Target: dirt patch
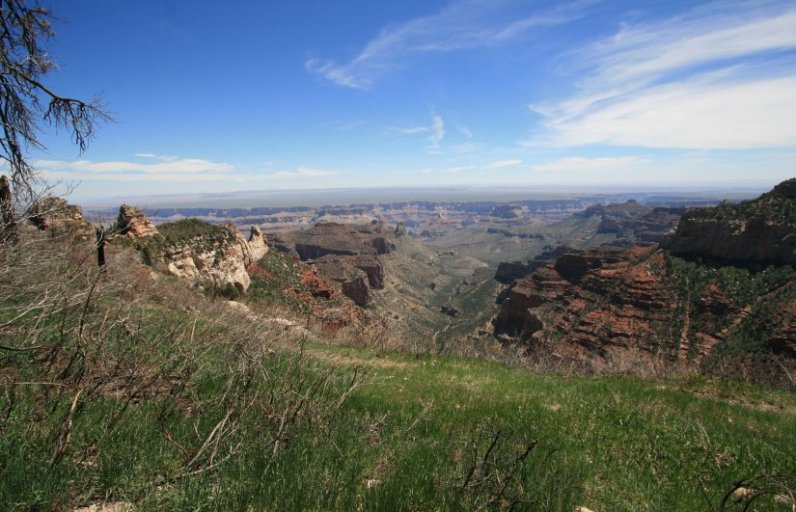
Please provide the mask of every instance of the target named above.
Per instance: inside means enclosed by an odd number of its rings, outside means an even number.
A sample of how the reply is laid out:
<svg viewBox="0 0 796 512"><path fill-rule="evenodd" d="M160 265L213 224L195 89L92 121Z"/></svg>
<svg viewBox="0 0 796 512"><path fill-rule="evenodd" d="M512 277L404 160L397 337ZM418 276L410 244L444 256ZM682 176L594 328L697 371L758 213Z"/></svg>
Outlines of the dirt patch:
<svg viewBox="0 0 796 512"><path fill-rule="evenodd" d="M729 405L743 407L768 412L792 414L796 414L796 406L790 405L790 406L760 402L756 402L745 398L724 398L717 396L713 390L701 390L692 392L693 395Z"/></svg>
<svg viewBox="0 0 796 512"><path fill-rule="evenodd" d="M383 368L404 368L408 366L408 362L398 361L378 357L370 358L364 358L312 349L305 352L309 356L337 365L367 366Z"/></svg>

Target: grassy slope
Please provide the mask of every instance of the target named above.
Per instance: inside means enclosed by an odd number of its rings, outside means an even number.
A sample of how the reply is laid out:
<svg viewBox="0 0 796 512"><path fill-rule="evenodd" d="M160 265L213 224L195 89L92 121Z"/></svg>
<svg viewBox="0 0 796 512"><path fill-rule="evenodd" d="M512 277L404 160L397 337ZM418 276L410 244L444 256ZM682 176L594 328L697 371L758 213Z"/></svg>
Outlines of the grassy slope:
<svg viewBox="0 0 796 512"><path fill-rule="evenodd" d="M796 433L796 398L793 394L700 379L652 382L619 377L586 378L543 375L490 362L444 357L382 356L343 347L318 346L314 355L335 364L367 365L373 383L356 394L346 409L350 416L385 418L379 444L369 450L371 460L381 466L383 484L370 492L368 503L394 504L396 499L408 506L410 495L429 506L433 502L431 481L464 478L470 460L456 461L474 439L485 451L489 435L499 430L518 439L538 440L522 489L514 489L515 495L552 498L553 509L578 504L597 510L709 510L708 499L715 507L736 481L764 474L796 475L796 448L791 441ZM761 501L758 510L778 509Z"/></svg>
<svg viewBox="0 0 796 512"><path fill-rule="evenodd" d="M60 256L35 264L24 282L40 277L42 290L60 289L77 299L54 314L15 323L15 329L4 333L3 344L26 347L29 333L51 350L2 351L0 362L0 503L4 510L64 510L105 500L134 502L140 510L471 510L483 505L486 509L572 510L576 504L596 510L704 510L716 505L736 481L762 474L782 479L792 490L796 485L796 395L758 388L696 380L652 382L616 377L591 378L548 375L489 362L438 356L381 355L368 350L317 344L309 346L310 359L296 356L301 335L230 310L226 304L194 296L177 279L151 279L143 268L136 279L130 262L112 254L109 275L100 282L88 309L80 292L96 273L90 265L77 272ZM0 280L6 301L0 304L1 319L13 319L26 300L39 300L38 287L22 293L10 273ZM367 380L336 407L356 365L365 368ZM68 443L57 450L71 403L76 405ZM760 500L754 510L779 510L787 507ZM75 373L74 357L82 358L87 373ZM515 463L529 445L534 447L522 464ZM218 425L227 425L223 437L212 437ZM72 270L76 278L52 284ZM172 390L173 377L184 385Z"/></svg>
<svg viewBox="0 0 796 512"><path fill-rule="evenodd" d="M272 464L269 458L274 424L254 417L245 423L244 448L217 470L165 485L155 486L160 476L180 466L179 452L163 440L156 419L162 406L158 401L135 403L110 437L101 441L89 464L66 462L55 468L48 467L48 438L61 414L39 424L36 436L27 429L11 429L0 446L5 461L0 489L11 509L21 510L101 496L135 502L144 510L470 510L493 499L499 487L491 480L467 490L459 489L469 470L474 449L480 461L498 430L502 435L494 463L504 477L528 442L539 442L500 501L507 505L517 501L530 509L569 510L578 503L596 510L707 510L705 495L716 505L736 481L763 473L796 476L795 416L796 396L747 387L714 387L701 381L643 382L626 378L570 378L535 373L490 362L446 357L388 355L338 346L311 345L307 375L323 375L327 368L366 367L367 383L352 394L339 413L317 417L315 425L305 425L293 432ZM101 426L117 407L106 398L86 403L75 424L73 462L101 433ZM194 421L207 432L223 411L212 408L198 414L170 415L167 426L181 441L191 439ZM209 380L200 386L207 401L221 391ZM17 410L20 415L36 414L34 403ZM343 382L337 381L326 395L332 400ZM760 502L761 510L777 510L772 503ZM709 389L718 399L701 397ZM751 402L754 408L727 400ZM66 399L57 408L68 408Z"/></svg>

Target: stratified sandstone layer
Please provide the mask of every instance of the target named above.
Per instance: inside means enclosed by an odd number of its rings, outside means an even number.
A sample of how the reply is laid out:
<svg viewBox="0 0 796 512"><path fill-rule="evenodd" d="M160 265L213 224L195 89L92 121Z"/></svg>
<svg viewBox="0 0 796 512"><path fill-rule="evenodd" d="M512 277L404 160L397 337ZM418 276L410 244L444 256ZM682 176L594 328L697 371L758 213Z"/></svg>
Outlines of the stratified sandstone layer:
<svg viewBox="0 0 796 512"><path fill-rule="evenodd" d="M791 179L778 185L770 192L756 199L736 204L726 203L714 208L698 208L690 210L684 215L675 233L663 240L662 246L668 249L672 254L712 258L730 262L754 262L762 264L796 264L796 179Z"/></svg>
<svg viewBox="0 0 796 512"><path fill-rule="evenodd" d="M554 258L526 265L506 264L497 277L507 277L538 266L531 274L521 277L502 295L501 309L493 320L494 334L507 340L517 340L564 356L587 359L600 364L632 351L637 357L656 358L691 371L707 363L727 369L729 374L760 371L776 357L779 368L796 367L796 274L792 244L796 236L796 180L789 180L755 200L685 213L676 232L667 239L664 250L653 243L624 250L604 248L584 251L568 250Z"/></svg>
<svg viewBox="0 0 796 512"><path fill-rule="evenodd" d="M319 275L338 286L341 292L360 306L367 306L371 301L371 290L384 288L384 271L379 256L389 253L392 248L386 237L381 224L375 223L360 225L350 225L335 223L320 223L303 232L282 235L288 240L282 241L282 245L290 252L294 252L302 261L310 262L317 267Z"/></svg>
<svg viewBox="0 0 796 512"><path fill-rule="evenodd" d="M142 210L123 203L120 208L117 220L117 226L120 234L127 236L132 239L144 238L158 235L159 233L154 224L147 218Z"/></svg>

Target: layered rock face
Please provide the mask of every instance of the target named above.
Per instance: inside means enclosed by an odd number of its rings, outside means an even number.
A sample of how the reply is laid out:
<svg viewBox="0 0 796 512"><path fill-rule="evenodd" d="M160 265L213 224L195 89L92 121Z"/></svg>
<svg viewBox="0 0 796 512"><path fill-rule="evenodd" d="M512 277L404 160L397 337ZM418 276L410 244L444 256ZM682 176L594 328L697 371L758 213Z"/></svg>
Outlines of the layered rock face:
<svg viewBox="0 0 796 512"><path fill-rule="evenodd" d="M541 254L526 263L516 261L500 262L495 274L494 279L503 284L512 284L516 281L532 273L552 260L560 256L571 252L571 249L565 246L557 246L549 248Z"/></svg>
<svg viewBox="0 0 796 512"><path fill-rule="evenodd" d="M497 205L491 210L490 216L505 219L513 219L520 218L524 215L521 206L511 205Z"/></svg>
<svg viewBox="0 0 796 512"><path fill-rule="evenodd" d="M511 261L507 262L499 262L494 278L499 282L505 284L510 284L519 279L531 273L534 269L532 265L518 261Z"/></svg>
<svg viewBox="0 0 796 512"><path fill-rule="evenodd" d="M120 208L117 220L117 225L119 233L133 239L139 239L158 235L159 233L154 224L147 218L142 210L123 203Z"/></svg>
<svg viewBox="0 0 796 512"><path fill-rule="evenodd" d="M162 262L170 274L197 282L210 281L220 288L230 285L234 286L239 293L244 293L252 283L247 268L267 252L267 246L261 233L253 232L249 242L231 224L223 227L224 233L216 236L202 236L165 246L162 255Z"/></svg>
<svg viewBox="0 0 796 512"><path fill-rule="evenodd" d="M318 223L308 230L293 234L292 239L297 253L302 260L316 259L327 255L350 256L366 254L388 254L390 248L380 224L350 225L335 223Z"/></svg>
<svg viewBox="0 0 796 512"><path fill-rule="evenodd" d="M371 301L371 290L384 288L384 271L379 256L388 253L393 249L386 238L381 224L349 225L334 223L321 223L304 232L283 235L285 239L291 239L292 245L282 242L303 261L310 262L317 267L319 275L336 284L342 293L360 306L367 306Z"/></svg>
<svg viewBox="0 0 796 512"><path fill-rule="evenodd" d="M32 208L30 218L30 222L39 229L44 230L67 231L75 232L83 236L87 237L93 233L93 227L85 220L82 209L78 206L69 204L65 199L59 197L51 196L42 199L35 204Z"/></svg>
<svg viewBox="0 0 796 512"><path fill-rule="evenodd" d="M726 261L768 264L796 264L796 179L792 179L778 185L770 192L757 199L736 204L723 204L715 208L701 208L690 210L684 215L675 233L662 241L662 246L677 255L704 257Z"/></svg>
<svg viewBox="0 0 796 512"><path fill-rule="evenodd" d="M253 225L250 230L250 234L247 241L248 250L250 251L249 257L252 262L256 262L268 253L269 247L266 239L259 227Z"/></svg>
<svg viewBox="0 0 796 512"><path fill-rule="evenodd" d="M162 229L175 232L168 237L164 237L142 211L124 204L120 209L118 223L118 233L136 242L153 266L174 275L199 284L209 282L221 289L231 286L240 294L244 293L252 283L247 269L266 254L269 249L265 238L259 228L253 226L247 241L231 223L219 228L199 221L187 219L182 224L164 225Z"/></svg>
<svg viewBox="0 0 796 512"><path fill-rule="evenodd" d="M662 260L649 254L654 249L648 248L635 256L646 256L644 263L630 263L627 253L614 250L596 250L568 253L550 261L530 275L517 281L510 291L493 323L495 334L509 336L528 342L557 340L557 350L573 355L595 355L603 357L613 349L641 348L650 350L662 342L661 334L665 331L667 314L672 307L672 299L656 272L661 270Z"/></svg>
<svg viewBox="0 0 796 512"><path fill-rule="evenodd" d="M615 233L619 236L634 239L639 242L658 242L665 234L676 226L685 209L676 207L651 207L640 203L634 200L630 200L620 204L594 205L585 210L578 216L585 217L599 216L601 220L597 229L597 233Z"/></svg>
<svg viewBox="0 0 796 512"><path fill-rule="evenodd" d="M796 190L792 179L755 201L722 206L712 211L698 210L695 215L686 214L668 244L669 252L653 244L623 250L602 248L584 251L570 251L544 261L532 273L516 280L502 296L501 310L493 320L494 334L508 340L518 340L561 357L583 358L600 365L630 353L686 370L704 369L761 380L786 375L779 368L796 368L796 271L789 259L791 253L783 249L796 235L790 204ZM709 264L680 258L677 254L709 256ZM727 263L741 260L746 264L766 262L768 267L748 268ZM517 274L529 267L515 266ZM513 274L505 268L503 275Z"/></svg>

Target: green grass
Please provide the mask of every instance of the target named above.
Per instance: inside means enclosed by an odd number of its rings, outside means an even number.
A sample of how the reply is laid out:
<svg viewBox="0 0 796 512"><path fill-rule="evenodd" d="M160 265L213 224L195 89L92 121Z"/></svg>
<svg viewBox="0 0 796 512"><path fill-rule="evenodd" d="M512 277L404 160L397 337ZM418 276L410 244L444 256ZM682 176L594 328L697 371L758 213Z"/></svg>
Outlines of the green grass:
<svg viewBox="0 0 796 512"><path fill-rule="evenodd" d="M18 393L14 415L0 442L0 499L11 510L47 509L58 503L86 503L105 498L136 502L141 510L470 510L493 499L500 487L493 478L495 470L503 479L527 446L536 444L494 509L517 502L520 510L571 510L578 504L597 510L708 510L708 500L716 505L735 482L761 474L784 476L792 486L796 469L795 395L746 385L700 379L649 382L620 377L588 378L541 374L496 363L450 357L385 354L354 348L316 344L308 346L310 358L296 375L284 370L295 355L288 352L268 360L266 368L288 379L300 375L310 380L334 368L341 376L330 383L325 402L339 395L354 365L367 369L366 383L351 395L340 410L315 416L294 430L275 459L271 457L274 422L256 413L241 423L242 450L216 470L166 484L158 483L162 476L176 473L185 459L162 435L157 420L166 404L158 399L135 404L109 436L103 428L119 405L105 396L87 401L76 418L70 456L54 467L50 465L51 442L70 397L49 402L42 411L34 388ZM223 404L216 401L228 371L225 364L226 349L205 354L202 374L196 376L191 399L204 407L199 414L173 409L164 422L173 437L186 447L197 442L195 431L208 432L223 414ZM461 489L476 454L476 475L486 474L480 484ZM481 462L496 434L499 441L484 466ZM771 501L760 501L754 510L778 510ZM224 328L213 327L222 338Z"/></svg>
<svg viewBox="0 0 796 512"><path fill-rule="evenodd" d="M411 468L416 464L428 464L426 473L443 480L461 476L462 468L452 461L458 451L485 433L503 432L515 439L537 440L536 458L530 458L520 497L535 494L552 498L559 505L581 504L596 510L707 510L709 499L715 506L735 482L761 474L788 475L791 485L796 474L796 449L790 441L796 432L796 396L735 383L698 379L651 382L622 377L576 378L539 374L490 362L444 357L381 356L352 349L321 347L321 351L349 357L352 364L366 359L374 383L357 394L348 405L352 415L386 416L384 442L376 459L388 461L392 468L391 479L407 493L413 485ZM413 432L403 434L419 418ZM775 509L760 502L761 510Z"/></svg>
<svg viewBox="0 0 796 512"><path fill-rule="evenodd" d="M134 270L101 278L88 305L82 288L96 276L92 266L71 276L33 268L25 282L41 278L42 289L51 290L58 313L23 318L4 334L1 344L26 350L0 349L0 503L2 510L67 510L104 501L128 501L145 511L198 510L558 510L571 512L578 504L597 511L719 510L719 502L737 482L763 475L762 482L796 488L796 394L734 382L700 378L647 381L624 377L570 377L485 361L445 356L420 356L314 343L299 349L298 335L231 313L223 302L211 302L169 279L136 281ZM9 318L25 304L42 302L38 287L21 290L8 272L0 281L7 302L0 302L0 318ZM58 447L71 405L75 404L68 442L60 454ZM750 510L788 510L768 497L756 501ZM346 394L355 375L365 374L360 386ZM61 296L75 299L62 307ZM212 437L219 424L223 435Z"/></svg>

